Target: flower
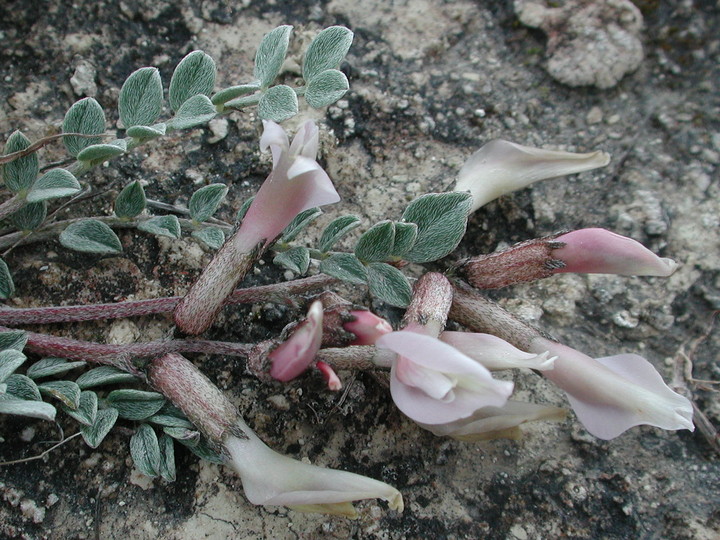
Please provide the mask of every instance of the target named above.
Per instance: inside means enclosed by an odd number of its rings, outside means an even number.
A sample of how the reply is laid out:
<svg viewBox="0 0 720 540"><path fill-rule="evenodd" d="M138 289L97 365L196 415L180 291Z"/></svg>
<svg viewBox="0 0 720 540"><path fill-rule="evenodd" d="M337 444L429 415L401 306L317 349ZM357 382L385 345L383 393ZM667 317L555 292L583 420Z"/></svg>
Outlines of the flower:
<svg viewBox="0 0 720 540"><path fill-rule="evenodd" d="M673 391L667 386L653 366L643 357L633 354L624 354L608 357L593 359L574 349L541 337L536 337L530 344L530 351L546 350L557 356L554 369L544 372L545 376L566 392L571 405L578 418L592 435L605 440L613 439L632 427L646 424L669 430L687 429L693 431L693 408L689 400Z"/></svg>
<svg viewBox="0 0 720 540"><path fill-rule="evenodd" d="M355 335L357 338L349 343L351 345L373 345L379 337L393 330L389 322L369 311L363 310L354 310L349 312L353 316L353 320L343 324L344 329Z"/></svg>
<svg viewBox="0 0 720 540"><path fill-rule="evenodd" d="M323 324L323 309L322 302L315 300L308 311L307 317L296 326L290 337L276 348L268 355L272 365L269 374L274 378L281 381L288 381L294 379L306 370L312 363L321 345Z"/></svg>
<svg viewBox="0 0 720 540"><path fill-rule="evenodd" d="M474 412L470 417L453 422L435 425L419 424L424 428L439 436L448 436L458 440L470 442L503 438L518 440L523 436L519 426L524 423L540 420L551 420L558 421L564 419L567 412L561 408L510 400L501 407L484 407Z"/></svg>
<svg viewBox="0 0 720 540"><path fill-rule="evenodd" d="M453 347L433 337L409 330L383 334L376 342L377 347L390 350L396 354L391 367L391 394L395 403L402 412L415 421L424 424L441 424L455 421L469 416L482 407L504 405L513 389L513 383L495 380L487 369Z"/></svg>
<svg viewBox="0 0 720 540"><path fill-rule="evenodd" d="M547 150L523 146L503 140L491 140L471 156L460 170L455 188L456 191L469 191L473 198L472 211L503 195L525 187L536 181L586 171L607 165L610 158L608 154L599 151L582 154Z"/></svg>
<svg viewBox="0 0 720 540"><path fill-rule="evenodd" d="M246 213L237 231L223 245L184 298L179 302L174 312L174 320L179 329L188 334L199 334L211 325L227 297L256 261L275 239L300 212L318 206L327 205L340 200L328 176L315 160L318 147L318 129L311 120L302 125L290 145L286 132L278 125L266 120L260 144L262 151L270 147L273 157L273 170L261 187Z"/></svg>
<svg viewBox="0 0 720 540"><path fill-rule="evenodd" d="M489 334L466 332L445 331L440 334L440 340L450 345L490 370L497 370L519 368L535 369L541 371L553 369L555 357L548 358L548 353L534 354L524 352L498 337Z"/></svg>
<svg viewBox="0 0 720 540"><path fill-rule="evenodd" d="M601 228L590 228L573 231L554 238L554 243L563 243L562 247L553 249L552 256L566 264L562 267L553 268L553 273L573 272L580 273L600 273L626 275L653 276L667 277L675 271L678 265L673 259L659 257L636 241Z"/></svg>
<svg viewBox="0 0 720 540"><path fill-rule="evenodd" d="M240 475L246 497L252 504L270 506L287 506L295 510L358 517L351 501L373 498L381 498L389 503L390 508L402 512L403 500L400 492L388 484L353 473L323 468L304 463L279 454L268 447L245 425L240 423L242 436L231 435L225 439L224 446L230 456L227 465Z"/></svg>

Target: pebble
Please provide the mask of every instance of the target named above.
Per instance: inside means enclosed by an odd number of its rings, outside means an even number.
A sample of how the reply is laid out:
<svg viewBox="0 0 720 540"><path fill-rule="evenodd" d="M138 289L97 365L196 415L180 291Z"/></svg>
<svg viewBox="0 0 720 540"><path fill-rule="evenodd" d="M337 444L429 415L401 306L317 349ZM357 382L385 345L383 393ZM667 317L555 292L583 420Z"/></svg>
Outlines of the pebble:
<svg viewBox="0 0 720 540"><path fill-rule="evenodd" d="M95 67L90 63L83 60L77 66L73 75L70 80L71 85L76 95L80 96L93 97L97 95L97 86L95 82L96 75L97 75Z"/></svg>
<svg viewBox="0 0 720 540"><path fill-rule="evenodd" d="M588 112L586 116L586 122L589 124L597 124L602 122L603 117L603 113L601 108L597 106L593 106Z"/></svg>

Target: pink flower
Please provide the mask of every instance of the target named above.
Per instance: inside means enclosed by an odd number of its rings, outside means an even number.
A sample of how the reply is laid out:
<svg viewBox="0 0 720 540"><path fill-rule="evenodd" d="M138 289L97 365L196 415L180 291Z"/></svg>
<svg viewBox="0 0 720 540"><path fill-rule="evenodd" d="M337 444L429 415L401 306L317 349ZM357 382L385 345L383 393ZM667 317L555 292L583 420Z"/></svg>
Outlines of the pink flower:
<svg viewBox="0 0 720 540"><path fill-rule="evenodd" d="M593 359L574 349L538 336L531 343L531 351L549 351L557 356L553 370L544 372L545 376L566 392L571 405L578 418L592 435L607 440L615 438L633 426L646 424L669 430L687 429L694 430L692 404L684 397L671 390L664 382L653 366L643 357L633 354L624 354L603 358Z"/></svg>
<svg viewBox="0 0 720 540"><path fill-rule="evenodd" d="M466 161L459 173L455 191L469 191L473 198L472 211L503 195L523 188L537 181L590 170L607 165L610 159L609 155L599 151L582 154L533 148L502 140L492 140L476 152Z"/></svg>
<svg viewBox="0 0 720 540"><path fill-rule="evenodd" d="M477 362L463 354L453 347L435 338L412 331L406 330L384 334L375 342L379 348L388 349L397 354L391 365L391 392L393 400L401 411L416 422L427 424L442 424L468 417L482 407L504 405L513 389L513 383L493 379L489 371Z"/></svg>
<svg viewBox="0 0 720 540"><path fill-rule="evenodd" d="M552 241L566 244L552 251L552 256L564 262L565 267L553 269L554 273L572 272L581 273L602 273L611 274L667 277L675 271L678 265L673 259L659 257L636 241L600 228L589 228L573 231L556 238Z"/></svg>
<svg viewBox="0 0 720 540"><path fill-rule="evenodd" d="M265 130L260 142L261 149L270 148L273 155L273 170L261 187L249 208L238 230L224 244L187 294L176 307L174 314L175 323L180 330L188 334L199 334L211 325L227 297L251 268L253 264L276 238L299 213L307 209L340 201L339 197L328 176L315 160L318 144L318 129L310 120L303 124L290 145L286 132L274 122L264 121Z"/></svg>
<svg viewBox="0 0 720 540"><path fill-rule="evenodd" d="M289 338L270 353L269 358L272 363L270 374L273 378L282 381L292 380L304 372L312 363L320 347L322 339L323 307L321 301L315 301L310 307L306 318L297 325Z"/></svg>
<svg viewBox="0 0 720 540"><path fill-rule="evenodd" d="M349 344L351 345L373 345L379 337L393 331L392 327L389 322L369 311L361 310L356 310L349 312L355 319L342 325L344 329L354 334L357 338Z"/></svg>
<svg viewBox="0 0 720 540"><path fill-rule="evenodd" d="M548 358L548 353L544 352L540 354L527 353L520 350L498 337L489 334L468 332L443 331L440 335L440 340L450 345L490 370L496 370L520 368L534 369L540 371L553 369L555 357Z"/></svg>

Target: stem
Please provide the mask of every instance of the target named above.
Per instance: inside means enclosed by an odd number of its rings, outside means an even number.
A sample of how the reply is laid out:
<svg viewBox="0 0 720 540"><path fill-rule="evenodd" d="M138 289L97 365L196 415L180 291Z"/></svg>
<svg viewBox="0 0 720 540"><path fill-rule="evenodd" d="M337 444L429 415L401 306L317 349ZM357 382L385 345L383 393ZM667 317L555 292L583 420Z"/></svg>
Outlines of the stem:
<svg viewBox="0 0 720 540"><path fill-rule="evenodd" d="M132 357L152 357L174 352L190 352L239 356L247 356L252 345L237 343L206 340L175 340L157 341L120 345L99 343L54 336L33 332L26 332L28 339L25 350L42 355L56 356L73 360L82 360L88 362L113 366L144 379L143 373L132 363ZM10 331L13 329L0 326L0 332Z"/></svg>
<svg viewBox="0 0 720 540"><path fill-rule="evenodd" d="M0 324L7 325L40 324L110 319L172 312L182 297L174 296L153 299L103 304L41 307L37 308L0 308ZM313 276L288 282L235 290L225 303L232 304L268 302L284 303L290 297L321 289L337 280L323 273Z"/></svg>
<svg viewBox="0 0 720 540"><path fill-rule="evenodd" d="M403 319L403 327L408 328L424 327L423 333L438 337L445 327L447 316L451 306L453 297L453 287L444 275L434 272L428 272L419 278L414 286L412 299Z"/></svg>
<svg viewBox="0 0 720 540"><path fill-rule="evenodd" d="M321 349L317 354L315 358L317 362L323 362L333 366L333 368L340 370L364 370L387 369L392 365L392 360L396 355L390 351L385 349L380 349L371 345L367 346L351 346L339 348L333 348Z"/></svg>

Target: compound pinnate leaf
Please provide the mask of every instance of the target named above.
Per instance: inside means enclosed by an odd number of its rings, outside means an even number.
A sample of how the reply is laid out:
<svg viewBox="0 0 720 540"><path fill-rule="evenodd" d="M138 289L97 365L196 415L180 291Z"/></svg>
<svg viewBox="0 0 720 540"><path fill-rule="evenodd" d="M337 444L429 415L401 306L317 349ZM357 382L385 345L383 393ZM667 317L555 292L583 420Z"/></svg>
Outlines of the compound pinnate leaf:
<svg viewBox="0 0 720 540"><path fill-rule="evenodd" d="M225 243L225 236L222 230L218 227L211 226L200 230L193 231L192 236L203 243L209 248L215 250L219 249Z"/></svg>
<svg viewBox="0 0 720 540"><path fill-rule="evenodd" d="M89 426L81 425L80 430L81 434L87 445L93 448L97 448L107 435L115 424L118 418L118 411L112 407L106 409L98 410L93 424Z"/></svg>
<svg viewBox="0 0 720 540"><path fill-rule="evenodd" d="M127 151L127 142L123 139L118 139L105 144L96 144L88 146L79 152L76 157L80 161L92 164L100 163L121 155Z"/></svg>
<svg viewBox="0 0 720 540"><path fill-rule="evenodd" d="M228 189L225 184L217 183L205 186L194 192L189 201L188 206L191 218L197 222L203 222L210 218L214 214L221 203L227 195Z"/></svg>
<svg viewBox="0 0 720 540"><path fill-rule="evenodd" d="M321 261L320 266L320 271L343 281L356 284L365 284L367 281L367 272L366 268L353 254L347 253L336 253Z"/></svg>
<svg viewBox="0 0 720 540"><path fill-rule="evenodd" d="M392 255L395 236L394 222L386 220L376 224L363 234L356 245L355 250L355 254L360 261L367 262L378 262L387 260Z"/></svg>
<svg viewBox="0 0 720 540"><path fill-rule="evenodd" d="M134 181L126 186L117 197L114 204L114 210L116 215L121 218L132 218L142 213L146 206L146 198L144 190L139 181Z"/></svg>
<svg viewBox="0 0 720 540"><path fill-rule="evenodd" d="M459 192L425 194L411 202L403 214L402 221L414 223L418 226L418 235L414 246L404 257L407 261L419 263L428 262L442 258L452 252L459 243L466 230L467 220L473 198L469 193Z"/></svg>
<svg viewBox="0 0 720 540"><path fill-rule="evenodd" d="M35 203L47 200L73 195L77 193L81 190L81 186L73 174L66 170L61 168L56 168L48 171L39 178L34 184L27 195L26 200L31 203Z"/></svg>
<svg viewBox="0 0 720 540"><path fill-rule="evenodd" d="M200 94L207 96L211 94L214 88L216 75L216 64L210 56L201 51L193 51L183 58L176 68L172 76L169 89L169 101L172 110L178 112L183 104L191 98Z"/></svg>
<svg viewBox="0 0 720 540"><path fill-rule="evenodd" d="M163 100L163 91L161 78L158 70L153 67L145 67L137 70L128 77L121 88L118 103L119 115L123 125L127 128L134 126L147 126L155 122L161 113Z"/></svg>
<svg viewBox="0 0 720 540"><path fill-rule="evenodd" d="M418 236L418 226L414 223L394 222L395 230L395 235L392 255L396 257L403 257L414 245Z"/></svg>
<svg viewBox="0 0 720 540"><path fill-rule="evenodd" d="M304 230L307 226L320 216L324 212L318 207L313 207L298 214L283 231L281 236L282 242L290 242L296 238L298 234Z"/></svg>
<svg viewBox="0 0 720 540"><path fill-rule="evenodd" d="M126 383L134 382L138 379L130 374L112 366L102 366L92 369L82 374L76 381L79 387L84 390L90 388L104 385Z"/></svg>
<svg viewBox="0 0 720 540"><path fill-rule="evenodd" d="M70 249L83 252L102 254L114 254L122 252L122 246L119 239L109 226L97 220L91 219L86 219L71 224L61 233L59 238L62 245Z"/></svg>
<svg viewBox="0 0 720 540"><path fill-rule="evenodd" d="M73 104L66 114L64 119L62 128L64 133L79 133L87 135L98 135L104 133L105 129L105 115L103 109L95 99L91 98L85 98ZM63 138L64 143L69 153L75 157L86 147L96 144L100 141L100 137L96 137L84 138L70 135Z"/></svg>
<svg viewBox="0 0 720 540"><path fill-rule="evenodd" d="M98 398L94 391L82 391L80 395L79 404L76 410L71 409L64 405L61 405L61 409L67 414L82 424L88 426L93 425L96 419L98 408Z"/></svg>
<svg viewBox="0 0 720 540"><path fill-rule="evenodd" d="M410 302L412 295L412 289L407 279L401 271L396 268L385 263L377 262L375 263L370 263L367 268L368 276L367 280L371 294L377 298L391 305L399 307L406 307Z"/></svg>
<svg viewBox="0 0 720 540"><path fill-rule="evenodd" d="M117 409L120 417L130 420L143 420L155 414L161 409L165 402L163 395L155 392L149 392L138 390L124 389L110 392L106 399L109 405Z"/></svg>
<svg viewBox="0 0 720 540"><path fill-rule="evenodd" d="M306 87L305 98L309 105L314 108L319 108L324 107L336 102L345 95L349 88L349 83L346 76L338 70L325 70L313 78Z"/></svg>
<svg viewBox="0 0 720 540"><path fill-rule="evenodd" d="M85 361L79 361L69 362L67 359L51 357L52 358L45 358L36 362L28 368L26 375L32 379L35 380L45 377L60 375L72 370L86 365Z"/></svg>
<svg viewBox="0 0 720 540"><path fill-rule="evenodd" d="M188 99L181 105L176 114L168 123L168 127L175 129L189 129L207 123L217 115L217 111L206 95L197 95Z"/></svg>
<svg viewBox="0 0 720 540"><path fill-rule="evenodd" d="M172 215L162 216L154 217L146 221L141 222L137 227L139 230L160 236L164 236L179 239L181 235L181 227L179 221L176 216Z"/></svg>
<svg viewBox="0 0 720 540"><path fill-rule="evenodd" d="M34 183L39 172L39 164L36 152L31 154L21 157L7 163L3 167L3 179L8 189L14 193L29 189ZM19 131L15 131L9 137L4 149L5 155L27 149L32 142Z"/></svg>
<svg viewBox="0 0 720 540"><path fill-rule="evenodd" d="M297 246L279 254L273 259L273 263L277 265L282 266L299 275L305 274L309 268L310 260L309 250L305 247Z"/></svg>
<svg viewBox="0 0 720 540"><path fill-rule="evenodd" d="M130 444L131 455L136 466L140 472L149 477L155 477L159 475L161 463L161 453L157 436L153 428L147 424L141 424L131 439Z"/></svg>
<svg viewBox="0 0 720 540"><path fill-rule="evenodd" d="M332 26L321 31L311 43L306 51L303 63L303 77L308 84L318 75L327 70L337 68L347 53L352 43L354 35L352 31L342 26Z"/></svg>
<svg viewBox="0 0 720 540"><path fill-rule="evenodd" d="M6 263L0 258L0 299L6 299L13 295L15 289L13 280L8 267Z"/></svg>
<svg viewBox="0 0 720 540"><path fill-rule="evenodd" d="M9 414L36 418L51 421L55 421L56 409L51 405L41 401L35 401L20 399L4 394L0 394L0 414Z"/></svg>
<svg viewBox="0 0 720 540"><path fill-rule="evenodd" d="M280 123L294 116L298 111L298 101L297 96L293 89L285 85L278 85L270 88L262 94L258 104L258 115L265 120L271 120Z"/></svg>
<svg viewBox="0 0 720 540"><path fill-rule="evenodd" d="M255 79L259 82L261 87L266 88L274 81L280 71L286 55L288 47L290 34L292 30L292 26L284 25L274 29L264 36L258 48L255 59L254 74Z"/></svg>
<svg viewBox="0 0 720 540"><path fill-rule="evenodd" d="M20 399L27 400L41 401L42 397L38 388L34 381L28 377L21 374L11 374L5 381L7 394L9 394Z"/></svg>
<svg viewBox="0 0 720 540"><path fill-rule="evenodd" d="M25 362L26 356L20 351L13 349L7 349L0 352L0 383L2 383L21 365Z"/></svg>
<svg viewBox="0 0 720 540"><path fill-rule="evenodd" d="M25 331L17 330L0 332L0 351L8 349L12 349L22 351L27 343L28 337L27 333Z"/></svg>
<svg viewBox="0 0 720 540"><path fill-rule="evenodd" d="M61 381L49 381L39 385L38 388L42 395L49 395L57 399L72 410L78 409L81 392L79 386L74 381L59 380Z"/></svg>
<svg viewBox="0 0 720 540"><path fill-rule="evenodd" d="M16 228L21 231L32 231L38 228L44 221L47 215L47 205L44 200L43 202L30 203L26 204L22 208L11 215L11 221Z"/></svg>

